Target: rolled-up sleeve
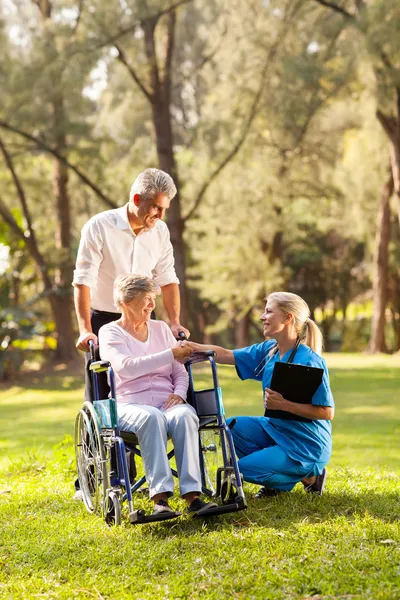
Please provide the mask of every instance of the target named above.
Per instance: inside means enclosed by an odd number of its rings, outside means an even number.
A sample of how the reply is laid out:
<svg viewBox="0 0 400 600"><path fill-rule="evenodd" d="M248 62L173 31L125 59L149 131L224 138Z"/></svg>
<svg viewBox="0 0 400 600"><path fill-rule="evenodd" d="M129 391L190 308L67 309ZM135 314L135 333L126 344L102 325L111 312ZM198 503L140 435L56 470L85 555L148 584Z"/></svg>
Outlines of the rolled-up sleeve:
<svg viewBox="0 0 400 600"><path fill-rule="evenodd" d="M173 248L171 243L168 229L166 226L162 234L163 237L162 242L162 248L159 260L152 272L153 280L161 287L174 283L179 284L179 280L175 272Z"/></svg>
<svg viewBox="0 0 400 600"><path fill-rule="evenodd" d="M100 265L103 259L103 245L98 224L95 219L91 219L82 229L76 264L76 268L74 272L72 285L75 286L81 284L91 288L95 286Z"/></svg>

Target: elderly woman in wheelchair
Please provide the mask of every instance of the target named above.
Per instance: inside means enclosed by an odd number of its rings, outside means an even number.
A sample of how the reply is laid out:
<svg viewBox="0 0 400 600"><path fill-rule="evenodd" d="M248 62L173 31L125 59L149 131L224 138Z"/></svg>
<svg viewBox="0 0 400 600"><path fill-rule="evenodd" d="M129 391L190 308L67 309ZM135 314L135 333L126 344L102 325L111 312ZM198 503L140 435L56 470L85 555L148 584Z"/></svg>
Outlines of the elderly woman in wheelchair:
<svg viewBox="0 0 400 600"><path fill-rule="evenodd" d="M174 490L173 476L179 477L181 495L186 502L189 515L203 517L245 509L247 504L243 489L231 431L226 422L213 352L194 353L190 347L183 347L176 341L167 325L160 321L151 320L158 288L151 279L142 276L129 275L117 278L114 285L114 301L122 313L120 319L103 326L99 333L100 361L92 341L90 369L93 377L94 398L84 403L76 418L75 431L75 448L80 491L87 510L92 513L101 511L107 523L121 523L121 502L127 499L130 523L134 524L171 519L181 515L169 506L168 501ZM192 365L198 362L208 362L212 370L213 389L195 390ZM147 480L150 498L154 503L154 513L147 515L143 509L134 510L132 496L143 484ZM126 451L142 457L146 476L132 482L129 471ZM100 398L99 377L103 377L107 371L111 391L110 398ZM200 499L200 494L221 499L221 505ZM172 438L174 449L167 453L167 439ZM177 472L169 464L169 460L175 455Z"/></svg>
<svg viewBox="0 0 400 600"><path fill-rule="evenodd" d="M174 446L177 469L179 476L181 497L186 501L189 514L202 515L217 505L212 502L207 503L200 499L201 485L198 432L199 420L193 407L186 403L188 384L188 375L182 363L193 353L190 349L179 346L165 322L150 319L159 289L151 279L142 276L128 275L117 278L114 287L114 302L122 314L120 319L103 326L99 333L100 358L110 362L114 370L119 422L120 429L136 434L141 451L150 497L154 503L154 514L173 517L180 515L168 505L168 498L173 495L174 483L167 453L167 438L171 438Z"/></svg>

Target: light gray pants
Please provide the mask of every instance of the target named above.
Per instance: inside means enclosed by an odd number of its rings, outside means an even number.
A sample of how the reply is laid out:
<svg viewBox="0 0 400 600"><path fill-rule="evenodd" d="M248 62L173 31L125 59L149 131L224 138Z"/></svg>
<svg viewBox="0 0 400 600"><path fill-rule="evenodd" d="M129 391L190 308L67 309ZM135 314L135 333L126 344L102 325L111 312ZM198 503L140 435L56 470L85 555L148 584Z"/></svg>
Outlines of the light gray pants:
<svg viewBox="0 0 400 600"><path fill-rule="evenodd" d="M171 438L174 446L176 462L180 485L180 492L182 496L190 492L201 492L201 476L199 460L199 443L198 432L199 420L193 407L187 404L178 404L165 411L149 405L118 403L119 426L123 430L133 432L137 435L144 465L145 473L149 489L150 498L159 493L167 493L170 497L173 493L174 487L173 477L167 455L167 437Z"/></svg>

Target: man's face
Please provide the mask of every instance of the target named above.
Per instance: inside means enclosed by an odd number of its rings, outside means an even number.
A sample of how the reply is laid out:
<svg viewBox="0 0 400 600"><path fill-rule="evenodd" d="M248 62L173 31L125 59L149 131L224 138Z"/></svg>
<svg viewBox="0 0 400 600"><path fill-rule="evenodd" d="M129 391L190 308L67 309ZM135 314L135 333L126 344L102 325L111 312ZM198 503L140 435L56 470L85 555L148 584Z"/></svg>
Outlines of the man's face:
<svg viewBox="0 0 400 600"><path fill-rule="evenodd" d="M160 219L163 219L166 211L170 205L170 200L164 193L158 193L152 198L144 199L139 195L135 195L133 200L135 205L137 208L137 216L146 229L152 229Z"/></svg>

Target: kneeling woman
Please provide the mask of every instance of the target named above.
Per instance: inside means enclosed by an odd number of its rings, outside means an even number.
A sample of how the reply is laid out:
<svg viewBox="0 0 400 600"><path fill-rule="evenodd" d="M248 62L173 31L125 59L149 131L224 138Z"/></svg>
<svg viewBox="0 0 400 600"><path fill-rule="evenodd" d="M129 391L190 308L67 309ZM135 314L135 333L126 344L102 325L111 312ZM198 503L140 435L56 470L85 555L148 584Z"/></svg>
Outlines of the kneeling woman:
<svg viewBox="0 0 400 600"><path fill-rule="evenodd" d="M101 358L110 362L114 370L120 429L136 433L140 445L150 497L154 502L154 513L173 512L168 503L168 497L173 494L174 482L167 455L167 437L171 437L174 445L181 495L186 501L190 513L198 515L203 514L216 504L203 502L199 497L201 489L201 476L199 462L198 418L193 407L185 403L188 384L188 376L183 365L178 362L188 358L192 352L190 348L179 347L169 327L162 321L149 320L160 288L150 279L143 276L128 275L117 278L114 285L114 303L122 313L121 319L102 326L99 333L99 345Z"/></svg>
<svg viewBox="0 0 400 600"><path fill-rule="evenodd" d="M232 430L236 451L239 457L239 467L245 481L263 485L255 497L259 498L290 490L301 480L307 491L322 494L326 477L326 466L331 455L331 421L334 416L334 401L330 388L328 371L324 360L320 354L322 350L322 335L317 325L310 318L309 307L303 299L294 293L276 292L268 296L265 311L261 317L264 325L264 335L267 341L234 351L216 346L207 346L186 342L194 351L215 350L218 363L235 365L240 378L262 381L264 405L268 409L286 411L311 421L302 421L265 417L235 417L236 423ZM323 369L323 379L310 404L301 404L289 401L277 392L270 389L273 370L276 362L286 362L291 358L294 363Z"/></svg>

